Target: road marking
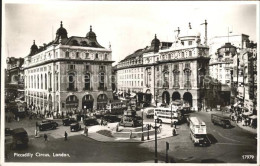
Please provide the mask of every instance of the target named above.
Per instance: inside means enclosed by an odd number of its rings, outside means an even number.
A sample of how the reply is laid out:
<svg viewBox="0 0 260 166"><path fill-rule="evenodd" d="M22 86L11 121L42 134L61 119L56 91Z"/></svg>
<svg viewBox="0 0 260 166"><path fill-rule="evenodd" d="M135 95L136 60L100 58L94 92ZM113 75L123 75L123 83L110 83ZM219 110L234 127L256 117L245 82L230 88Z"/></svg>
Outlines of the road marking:
<svg viewBox="0 0 260 166"><path fill-rule="evenodd" d="M242 142L237 140L236 140L229 138L228 138L224 136L218 132L218 134L222 137L231 141L238 142Z"/></svg>

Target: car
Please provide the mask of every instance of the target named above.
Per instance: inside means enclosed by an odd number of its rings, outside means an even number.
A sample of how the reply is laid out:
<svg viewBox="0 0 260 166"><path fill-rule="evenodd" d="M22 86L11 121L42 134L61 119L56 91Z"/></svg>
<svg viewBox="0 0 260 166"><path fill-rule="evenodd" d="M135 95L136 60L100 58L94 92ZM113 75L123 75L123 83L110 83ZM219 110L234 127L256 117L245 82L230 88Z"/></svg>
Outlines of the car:
<svg viewBox="0 0 260 166"><path fill-rule="evenodd" d="M121 120L119 124L120 126L129 127L136 127L141 126L142 122L141 122L140 118L143 119L140 117L134 117L124 116Z"/></svg>
<svg viewBox="0 0 260 166"><path fill-rule="evenodd" d="M38 124L40 132L41 131L51 129L56 129L58 127L58 123L52 120L44 120L39 123Z"/></svg>
<svg viewBox="0 0 260 166"><path fill-rule="evenodd" d="M12 130L9 128L5 128L5 136L9 136L12 135Z"/></svg>
<svg viewBox="0 0 260 166"><path fill-rule="evenodd" d="M154 118L154 108L148 108L144 110L144 114L145 114L147 118Z"/></svg>
<svg viewBox="0 0 260 166"><path fill-rule="evenodd" d="M81 129L81 125L77 122L75 123L70 124L70 130L73 131L80 131Z"/></svg>
<svg viewBox="0 0 260 166"><path fill-rule="evenodd" d="M23 128L15 128L17 129L13 129L12 132L12 138L13 136L11 147L13 149L17 147L18 146L26 146L27 148L29 140L29 139L27 131Z"/></svg>
<svg viewBox="0 0 260 166"><path fill-rule="evenodd" d="M74 118L64 118L62 121L63 125L66 126L67 126L73 123L77 122L78 121Z"/></svg>
<svg viewBox="0 0 260 166"><path fill-rule="evenodd" d="M104 115L103 119L106 121L111 123L116 122L120 122L121 118L120 118L116 115Z"/></svg>
<svg viewBox="0 0 260 166"><path fill-rule="evenodd" d="M99 124L97 120L97 118L93 117L89 117L85 119L83 123L84 123L85 126L96 125L98 125Z"/></svg>

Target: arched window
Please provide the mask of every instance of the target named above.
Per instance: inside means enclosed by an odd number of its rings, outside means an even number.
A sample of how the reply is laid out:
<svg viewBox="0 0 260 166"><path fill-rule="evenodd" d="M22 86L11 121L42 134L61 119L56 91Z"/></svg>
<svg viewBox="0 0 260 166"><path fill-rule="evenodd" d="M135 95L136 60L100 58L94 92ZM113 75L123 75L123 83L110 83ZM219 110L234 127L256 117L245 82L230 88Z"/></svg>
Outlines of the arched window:
<svg viewBox="0 0 260 166"><path fill-rule="evenodd" d="M50 72L49 77L49 88L52 88L52 74Z"/></svg>
<svg viewBox="0 0 260 166"><path fill-rule="evenodd" d="M68 50L65 54L67 55L65 55L67 59L68 57L69 59L69 54Z"/></svg>
<svg viewBox="0 0 260 166"><path fill-rule="evenodd" d="M98 57L98 53L95 54L95 59L96 59L100 58Z"/></svg>
<svg viewBox="0 0 260 166"><path fill-rule="evenodd" d="M99 73L99 88L102 89L103 89L105 84L104 85L105 81L104 83L105 79L105 73Z"/></svg>
<svg viewBox="0 0 260 166"><path fill-rule="evenodd" d="M45 89L47 89L47 74L45 74Z"/></svg>
<svg viewBox="0 0 260 166"><path fill-rule="evenodd" d="M31 76L31 83L30 87L33 88L33 76Z"/></svg>
<svg viewBox="0 0 260 166"><path fill-rule="evenodd" d="M58 77L58 72L56 75L56 89L58 92L59 88L59 83L58 80L59 82Z"/></svg>
<svg viewBox="0 0 260 166"><path fill-rule="evenodd" d="M43 75L41 73L41 89L43 89Z"/></svg>
<svg viewBox="0 0 260 166"><path fill-rule="evenodd" d="M84 86L85 90L90 90L90 75L91 74L87 73L85 75L85 88Z"/></svg>
<svg viewBox="0 0 260 166"><path fill-rule="evenodd" d="M68 89L70 90L74 90L75 86L75 74L74 73L70 73L68 76L69 81L69 85Z"/></svg>
<svg viewBox="0 0 260 166"><path fill-rule="evenodd" d="M34 75L34 88L36 88L36 75Z"/></svg>

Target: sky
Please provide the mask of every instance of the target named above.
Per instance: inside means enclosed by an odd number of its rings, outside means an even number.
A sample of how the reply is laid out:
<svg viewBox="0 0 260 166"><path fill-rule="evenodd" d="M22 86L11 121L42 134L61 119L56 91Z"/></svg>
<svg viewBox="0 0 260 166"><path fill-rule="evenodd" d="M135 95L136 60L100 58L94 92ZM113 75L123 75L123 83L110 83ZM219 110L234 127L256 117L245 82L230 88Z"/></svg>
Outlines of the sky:
<svg viewBox="0 0 260 166"><path fill-rule="evenodd" d="M5 3L4 32L4 55L11 57L24 57L28 55L34 39L37 47L50 42L55 38L56 31L60 26L60 21L63 21L63 27L68 31L68 37L73 36L85 36L89 31L91 25L94 32L96 33L98 42L103 46L107 48L111 42L112 54L112 60L116 61L113 65L138 49L149 46L156 33L159 41L174 41L175 31L179 26L182 33L187 29L190 21L192 28L204 35L204 26L199 25L206 19L208 23L208 37L227 35L229 26L235 35L243 33L249 35L251 40L256 41L256 18L257 7L253 3L249 4L217 2L171 2L167 1L163 2L106 2L102 1L96 2L90 2L62 1L64 2L32 3L21 4L15 3Z"/></svg>

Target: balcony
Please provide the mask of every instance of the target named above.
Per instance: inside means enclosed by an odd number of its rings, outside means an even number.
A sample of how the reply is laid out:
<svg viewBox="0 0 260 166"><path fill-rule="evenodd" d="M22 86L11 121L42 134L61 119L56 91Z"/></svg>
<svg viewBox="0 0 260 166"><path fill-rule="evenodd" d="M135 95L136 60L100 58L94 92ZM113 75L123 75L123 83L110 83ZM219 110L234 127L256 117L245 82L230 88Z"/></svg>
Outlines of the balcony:
<svg viewBox="0 0 260 166"><path fill-rule="evenodd" d="M146 84L146 87L149 88L151 87L151 84Z"/></svg>
<svg viewBox="0 0 260 166"><path fill-rule="evenodd" d="M105 68L99 68L99 72L106 72Z"/></svg>
<svg viewBox="0 0 260 166"><path fill-rule="evenodd" d="M166 82L163 84L163 88L169 88L169 84L170 83Z"/></svg>
<svg viewBox="0 0 260 166"><path fill-rule="evenodd" d="M101 90L106 91L107 89L107 87L98 87L98 90Z"/></svg>
<svg viewBox="0 0 260 166"><path fill-rule="evenodd" d="M191 89L191 87L192 87L190 82L186 82L184 85L184 88L187 89Z"/></svg>
<svg viewBox="0 0 260 166"><path fill-rule="evenodd" d="M179 89L180 87L180 85L178 84L174 84L173 87L173 89Z"/></svg>
<svg viewBox="0 0 260 166"><path fill-rule="evenodd" d="M79 89L70 87L66 89L68 90L66 91L79 91L77 90Z"/></svg>
<svg viewBox="0 0 260 166"><path fill-rule="evenodd" d="M86 91L92 91L94 89L91 87L86 87L88 88L84 87L83 90Z"/></svg>

